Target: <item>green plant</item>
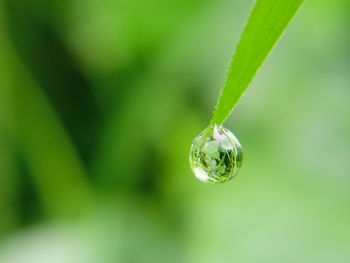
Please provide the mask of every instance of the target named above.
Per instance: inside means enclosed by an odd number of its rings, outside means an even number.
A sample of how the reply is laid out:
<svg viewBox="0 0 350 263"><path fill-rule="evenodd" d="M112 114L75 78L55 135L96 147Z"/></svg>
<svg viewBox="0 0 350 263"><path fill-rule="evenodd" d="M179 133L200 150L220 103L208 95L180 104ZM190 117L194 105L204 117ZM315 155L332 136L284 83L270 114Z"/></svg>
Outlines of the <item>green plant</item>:
<svg viewBox="0 0 350 263"><path fill-rule="evenodd" d="M214 127L221 126L230 114L238 102L243 93L248 87L259 69L281 36L302 3L304 0L257 0L241 38L228 71L228 76L224 87L220 95L208 128L199 136L195 140L192 146L190 156L191 166L197 177L203 178L204 173L205 181L220 182L225 182L236 174L231 170L237 171L241 164L241 156L238 162L234 162L224 163L219 157L213 162L212 153L210 157L205 150L208 143L212 144L216 141L221 140L219 136L215 136ZM240 146L236 139L232 133L233 142L231 148L227 149L220 147L220 141L215 149L211 149L211 153L214 152L235 157L234 152L241 152Z"/></svg>

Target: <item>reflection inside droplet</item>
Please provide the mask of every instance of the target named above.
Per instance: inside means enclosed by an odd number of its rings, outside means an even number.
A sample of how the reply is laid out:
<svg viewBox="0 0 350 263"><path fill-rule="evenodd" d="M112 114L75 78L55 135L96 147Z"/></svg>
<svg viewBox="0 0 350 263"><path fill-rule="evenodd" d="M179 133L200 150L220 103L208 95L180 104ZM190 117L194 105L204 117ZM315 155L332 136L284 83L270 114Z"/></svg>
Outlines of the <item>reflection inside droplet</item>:
<svg viewBox="0 0 350 263"><path fill-rule="evenodd" d="M218 125L212 125L207 128L198 136L193 141L190 152L190 161L191 167L197 179L203 182L218 182L222 183L227 181L234 177L241 166L242 162L242 148L239 142L232 132Z"/></svg>

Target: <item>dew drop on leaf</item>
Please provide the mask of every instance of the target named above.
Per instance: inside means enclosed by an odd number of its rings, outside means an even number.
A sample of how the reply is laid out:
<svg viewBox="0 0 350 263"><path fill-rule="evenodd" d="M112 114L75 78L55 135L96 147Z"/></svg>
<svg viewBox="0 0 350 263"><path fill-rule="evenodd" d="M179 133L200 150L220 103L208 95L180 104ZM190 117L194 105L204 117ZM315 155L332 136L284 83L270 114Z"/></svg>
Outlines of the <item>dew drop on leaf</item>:
<svg viewBox="0 0 350 263"><path fill-rule="evenodd" d="M192 144L190 152L190 161L191 167L197 179L203 182L223 183L233 178L237 173L242 163L242 148L239 142L232 132L225 128L219 125L212 125L207 128L195 138Z"/></svg>

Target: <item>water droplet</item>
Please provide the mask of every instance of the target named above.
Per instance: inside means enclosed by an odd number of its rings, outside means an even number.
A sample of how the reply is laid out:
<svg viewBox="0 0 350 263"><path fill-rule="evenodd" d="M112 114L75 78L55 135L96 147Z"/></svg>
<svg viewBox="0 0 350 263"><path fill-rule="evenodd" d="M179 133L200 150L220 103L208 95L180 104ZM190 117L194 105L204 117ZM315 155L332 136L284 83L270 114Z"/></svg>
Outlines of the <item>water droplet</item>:
<svg viewBox="0 0 350 263"><path fill-rule="evenodd" d="M239 142L232 132L219 125L212 125L207 128L195 138L192 144L190 152L190 161L191 167L197 179L203 182L218 182L223 183L234 177L241 166L242 162L242 148Z"/></svg>

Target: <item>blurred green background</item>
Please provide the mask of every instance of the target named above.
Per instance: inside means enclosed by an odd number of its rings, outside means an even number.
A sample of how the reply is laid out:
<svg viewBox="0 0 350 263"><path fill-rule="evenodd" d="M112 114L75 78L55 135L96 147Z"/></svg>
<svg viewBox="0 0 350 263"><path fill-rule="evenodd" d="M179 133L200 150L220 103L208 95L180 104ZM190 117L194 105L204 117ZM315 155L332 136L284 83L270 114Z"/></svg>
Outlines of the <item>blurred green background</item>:
<svg viewBox="0 0 350 263"><path fill-rule="evenodd" d="M346 0L325 1L307 0L226 124L237 135L244 147L244 164L237 178L224 185L208 185L196 181L189 168L188 153L192 140L207 125L220 88L224 83L226 69L253 2L242 0L179 0L173 1L151 0L30 0L0 0L0 263L57 262L73 263L152 262L218 263L225 262L255 263L324 262L341 263L350 262L350 34L350 2Z"/></svg>

